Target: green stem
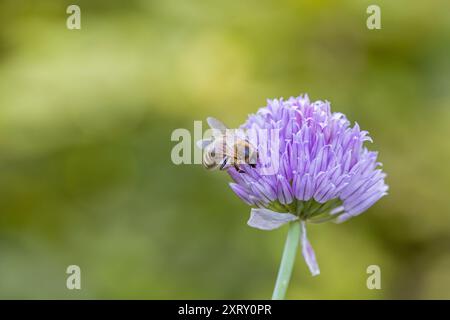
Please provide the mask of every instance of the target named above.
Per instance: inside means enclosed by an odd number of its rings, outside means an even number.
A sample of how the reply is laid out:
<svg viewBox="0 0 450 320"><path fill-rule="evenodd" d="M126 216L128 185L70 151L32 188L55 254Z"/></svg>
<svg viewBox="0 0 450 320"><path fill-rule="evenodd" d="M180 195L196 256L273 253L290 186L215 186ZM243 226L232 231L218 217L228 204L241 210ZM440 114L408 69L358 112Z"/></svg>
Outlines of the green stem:
<svg viewBox="0 0 450 320"><path fill-rule="evenodd" d="M289 228L281 261L275 286L272 297L273 300L281 300L285 298L286 292L289 284L296 255L299 243L301 229L299 220L291 222L290 221Z"/></svg>

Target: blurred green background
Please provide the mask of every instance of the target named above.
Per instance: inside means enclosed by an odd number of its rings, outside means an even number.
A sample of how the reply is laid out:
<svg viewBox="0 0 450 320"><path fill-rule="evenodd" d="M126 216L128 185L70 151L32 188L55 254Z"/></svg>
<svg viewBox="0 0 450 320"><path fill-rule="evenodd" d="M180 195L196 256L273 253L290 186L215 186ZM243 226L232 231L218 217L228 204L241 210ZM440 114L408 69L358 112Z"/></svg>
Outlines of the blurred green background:
<svg viewBox="0 0 450 320"><path fill-rule="evenodd" d="M313 100L330 100L334 111L343 112L370 132L387 176L390 194L361 216L339 226L333 223L309 226L309 237L317 253L322 275L312 278L299 254L287 298L295 299L338 298L375 299L450 298L450 25L449 1L274 1L262 0L236 1L162 1L48 1L1 0L0 11L0 298L72 298L239 299L270 298L287 229L265 232L246 227L250 209L229 190L227 174L206 172L200 165L175 166L170 159L172 131L176 128L193 129L193 122L213 115L236 128L268 98L287 97L307 92ZM67 290L65 268L72 264L81 266L82 290ZM382 290L366 289L366 267L373 264L381 266ZM381 8L382 30L366 29L367 5L378 4ZM70 4L80 5L82 30L66 29L66 8Z"/></svg>

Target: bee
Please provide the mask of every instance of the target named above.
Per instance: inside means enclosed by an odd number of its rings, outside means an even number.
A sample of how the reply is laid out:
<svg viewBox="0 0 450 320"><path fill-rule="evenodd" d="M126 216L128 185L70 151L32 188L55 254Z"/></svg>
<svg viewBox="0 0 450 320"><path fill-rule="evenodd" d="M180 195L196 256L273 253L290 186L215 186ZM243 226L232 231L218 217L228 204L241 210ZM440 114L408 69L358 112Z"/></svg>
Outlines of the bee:
<svg viewBox="0 0 450 320"><path fill-rule="evenodd" d="M234 134L230 134L231 130L227 130L228 128L220 121L214 118L210 117L206 119L213 132L211 139L204 139L197 142L198 147L205 150L204 151L202 162L204 167L209 170L219 169L220 170L226 170L232 166L240 173L246 172L240 168L239 164L247 164L254 168L256 167L256 163L258 158L258 154L256 149L247 139L239 137Z"/></svg>

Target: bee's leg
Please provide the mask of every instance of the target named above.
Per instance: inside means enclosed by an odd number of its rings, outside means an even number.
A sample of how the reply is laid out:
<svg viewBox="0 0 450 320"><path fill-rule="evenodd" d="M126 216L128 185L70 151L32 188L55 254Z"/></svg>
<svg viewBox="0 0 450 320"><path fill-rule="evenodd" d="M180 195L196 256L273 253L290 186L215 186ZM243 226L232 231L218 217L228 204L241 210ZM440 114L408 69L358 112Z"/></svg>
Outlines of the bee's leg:
<svg viewBox="0 0 450 320"><path fill-rule="evenodd" d="M253 168L256 168L256 164L254 163L253 163L249 165Z"/></svg>
<svg viewBox="0 0 450 320"><path fill-rule="evenodd" d="M224 169L228 161L228 157L225 157L222 162L219 169L222 170Z"/></svg>
<svg viewBox="0 0 450 320"><path fill-rule="evenodd" d="M245 173L245 171L239 168L238 164L237 163L233 163L234 167L237 171L239 173Z"/></svg>

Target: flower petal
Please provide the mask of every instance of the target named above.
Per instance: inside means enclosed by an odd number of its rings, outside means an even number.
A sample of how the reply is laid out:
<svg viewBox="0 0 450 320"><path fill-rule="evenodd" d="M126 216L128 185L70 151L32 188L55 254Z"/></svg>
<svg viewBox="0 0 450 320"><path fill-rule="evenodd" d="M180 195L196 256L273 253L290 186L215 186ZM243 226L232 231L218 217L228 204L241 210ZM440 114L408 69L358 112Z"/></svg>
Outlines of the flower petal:
<svg viewBox="0 0 450 320"><path fill-rule="evenodd" d="M312 275L315 276L320 274L320 270L316 259L315 253L312 247L307 238L306 229L306 225L304 221L302 221L301 224L302 233L301 238L302 254L309 269Z"/></svg>
<svg viewBox="0 0 450 320"><path fill-rule="evenodd" d="M252 205L256 203L250 199L248 191L238 184L234 183L229 183L229 185L236 195L242 199L245 202L250 205Z"/></svg>
<svg viewBox="0 0 450 320"><path fill-rule="evenodd" d="M288 213L280 213L272 211L267 209L257 208L258 209L253 208L251 211L251 215L249 220L248 220L247 224L252 227L263 230L272 230L278 228L287 223L298 219L298 217L292 214Z"/></svg>
<svg viewBox="0 0 450 320"><path fill-rule="evenodd" d="M280 203L284 205L289 204L293 202L292 190L290 185L284 176L278 174L277 178L278 182L277 185L277 189L278 199Z"/></svg>

